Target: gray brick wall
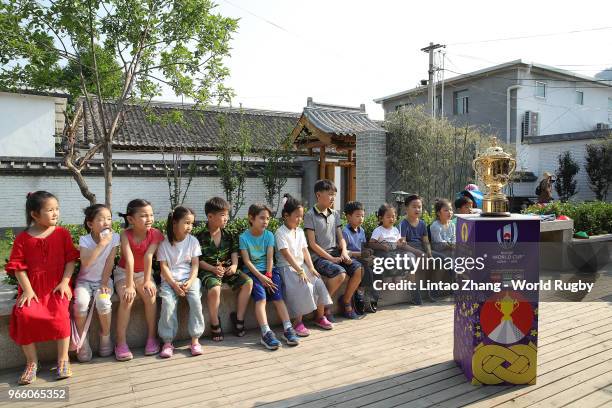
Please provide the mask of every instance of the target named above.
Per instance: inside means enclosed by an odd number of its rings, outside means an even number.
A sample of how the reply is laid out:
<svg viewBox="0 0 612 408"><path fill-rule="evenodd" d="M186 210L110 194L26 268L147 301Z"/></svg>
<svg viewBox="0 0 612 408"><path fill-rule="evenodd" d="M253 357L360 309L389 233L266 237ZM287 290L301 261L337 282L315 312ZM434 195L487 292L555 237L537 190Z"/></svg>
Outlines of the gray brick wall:
<svg viewBox="0 0 612 408"><path fill-rule="evenodd" d="M77 185L71 177L67 176L44 177L40 176L13 176L3 175L0 187L0 206L3 210L0 214L0 228L24 226L25 222L24 209L27 192L39 190L46 190L58 196L60 203L60 220L65 223L81 223L83 219L82 209L88 205L88 201L83 198ZM119 211L123 212L131 198L144 198L152 203L156 219L162 219L166 217L169 210L168 186L165 177L114 177L113 182L113 217ZM204 220L204 202L212 196L224 196L219 179L214 177L200 177L193 180L184 204L195 209L198 220ZM265 202L265 194L260 178L248 178L246 185L245 203L238 216L245 216L250 204L256 202ZM88 184L97 196L99 201L104 202L104 178L91 176L87 178ZM301 197L302 178L289 178L282 193L289 193L297 198Z"/></svg>
<svg viewBox="0 0 612 408"><path fill-rule="evenodd" d="M367 214L377 210L380 205L385 201L386 185L386 133L383 131L375 132L370 132L358 133L356 139L356 156L357 188L356 195L357 200L363 203Z"/></svg>

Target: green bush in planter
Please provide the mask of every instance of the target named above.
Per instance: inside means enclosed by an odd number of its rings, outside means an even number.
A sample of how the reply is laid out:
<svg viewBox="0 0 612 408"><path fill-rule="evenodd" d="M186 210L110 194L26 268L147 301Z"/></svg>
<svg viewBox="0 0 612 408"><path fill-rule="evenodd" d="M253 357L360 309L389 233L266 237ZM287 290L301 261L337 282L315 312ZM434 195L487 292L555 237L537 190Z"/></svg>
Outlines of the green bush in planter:
<svg viewBox="0 0 612 408"><path fill-rule="evenodd" d="M557 216L564 215L574 220L574 231L584 231L589 235L595 235L612 233L612 203L597 201L592 202L574 203L568 202L564 203L560 202L554 202L544 206L536 204L525 209L522 213L547 214L554 214Z"/></svg>

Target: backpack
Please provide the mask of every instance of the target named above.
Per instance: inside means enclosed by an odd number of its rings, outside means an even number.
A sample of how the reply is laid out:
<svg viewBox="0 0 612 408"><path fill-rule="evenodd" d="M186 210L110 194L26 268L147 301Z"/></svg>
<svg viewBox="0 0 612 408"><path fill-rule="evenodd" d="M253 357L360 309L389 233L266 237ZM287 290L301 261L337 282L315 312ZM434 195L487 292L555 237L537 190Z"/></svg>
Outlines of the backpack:
<svg viewBox="0 0 612 408"><path fill-rule="evenodd" d="M538 197L541 194L542 190L541 188L541 184L540 184L536 187L535 191L535 193Z"/></svg>

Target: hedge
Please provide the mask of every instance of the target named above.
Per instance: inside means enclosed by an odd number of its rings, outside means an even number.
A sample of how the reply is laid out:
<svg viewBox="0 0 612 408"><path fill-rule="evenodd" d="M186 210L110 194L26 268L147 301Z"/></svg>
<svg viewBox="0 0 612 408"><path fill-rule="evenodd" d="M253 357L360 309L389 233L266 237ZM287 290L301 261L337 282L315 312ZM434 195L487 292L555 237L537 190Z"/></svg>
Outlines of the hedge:
<svg viewBox="0 0 612 408"><path fill-rule="evenodd" d="M574 231L583 231L589 235L595 235L612 233L612 203L597 201L593 202L574 203L568 202L554 202L546 205L536 204L525 209L522 213L545 214L555 214L555 216L565 215L574 221Z"/></svg>

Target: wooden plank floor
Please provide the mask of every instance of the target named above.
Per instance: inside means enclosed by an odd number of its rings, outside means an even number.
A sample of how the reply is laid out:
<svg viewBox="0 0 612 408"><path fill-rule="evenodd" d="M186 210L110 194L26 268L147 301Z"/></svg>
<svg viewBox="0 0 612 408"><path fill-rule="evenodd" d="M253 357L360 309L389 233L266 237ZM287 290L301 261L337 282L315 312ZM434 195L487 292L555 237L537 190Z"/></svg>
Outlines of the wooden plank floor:
<svg viewBox="0 0 612 408"><path fill-rule="evenodd" d="M62 403L19 403L0 401L0 406L44 406L97 407L108 406L147 407L151 406L168 407L202 406L219 407L363 407L455 407L459 406L492 407L554 406L585 407L612 406L612 305L606 301L585 303L541 303L537 384L533 386L504 387L500 386L476 387L469 384L452 360L452 333L453 311L451 304L428 304L419 307L404 305L386 308L362 321L340 321L332 331L312 330L312 335L295 348L284 347L276 352L264 351L254 330L241 340L229 335L222 344L204 340L204 356L191 358L185 343L170 360L142 356L142 350L134 350L137 357L130 362L120 363L108 358L97 358L90 364L73 364L74 378L61 382L54 382L46 366L35 386L69 386L70 401ZM0 393L4 395L9 387L16 387L17 370L0 372Z"/></svg>

